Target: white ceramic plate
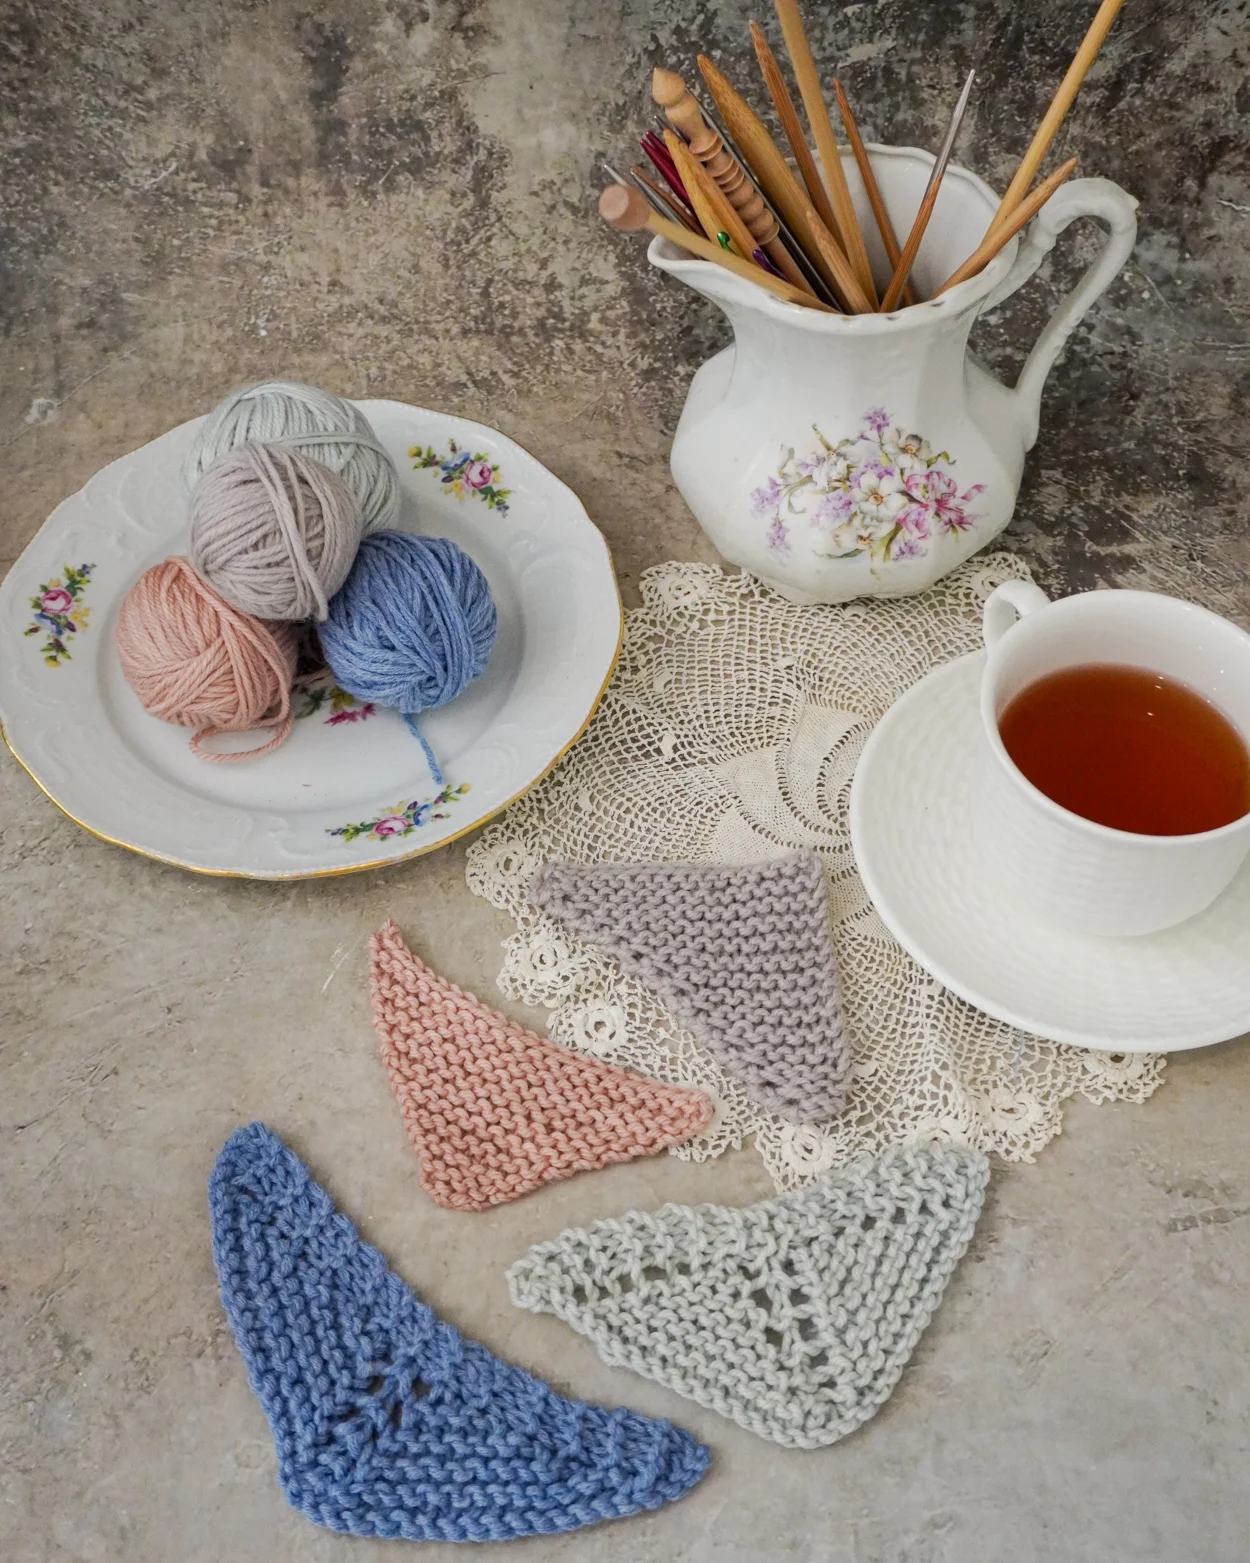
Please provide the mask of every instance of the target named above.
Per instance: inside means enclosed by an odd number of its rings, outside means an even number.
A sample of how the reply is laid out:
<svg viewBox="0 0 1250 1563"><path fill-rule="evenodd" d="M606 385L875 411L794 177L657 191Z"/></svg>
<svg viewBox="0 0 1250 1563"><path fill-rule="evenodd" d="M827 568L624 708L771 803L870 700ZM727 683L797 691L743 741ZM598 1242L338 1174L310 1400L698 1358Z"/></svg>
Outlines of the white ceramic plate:
<svg viewBox="0 0 1250 1563"><path fill-rule="evenodd" d="M1244 871L1208 910L1176 928L1140 938L1092 938L1043 921L1016 903L987 870L977 845L972 811L975 778L984 742L977 695L985 654L978 652L936 669L898 701L877 726L864 750L853 783L849 819L860 878L883 921L906 950L933 976L962 998L1003 1022L1058 1042L1117 1052L1176 1051L1225 1041L1250 1031L1250 870Z"/></svg>
<svg viewBox="0 0 1250 1563"><path fill-rule="evenodd" d="M519 446L486 426L392 401L358 403L399 467L403 494L400 527L449 537L465 548L485 572L498 607L500 629L487 671L459 699L420 721L447 781L436 787L419 745L396 713L365 707L327 686L296 703L302 714L285 746L255 760L211 766L190 755L187 732L147 716L123 679L112 637L120 599L144 569L187 546L186 499L179 472L200 419L189 422L105 468L55 511L0 585L0 717L10 749L50 798L86 830L148 856L201 872L278 879L313 877L379 866L430 851L495 815L547 772L583 731L611 675L620 646L623 613L606 544L575 495Z"/></svg>

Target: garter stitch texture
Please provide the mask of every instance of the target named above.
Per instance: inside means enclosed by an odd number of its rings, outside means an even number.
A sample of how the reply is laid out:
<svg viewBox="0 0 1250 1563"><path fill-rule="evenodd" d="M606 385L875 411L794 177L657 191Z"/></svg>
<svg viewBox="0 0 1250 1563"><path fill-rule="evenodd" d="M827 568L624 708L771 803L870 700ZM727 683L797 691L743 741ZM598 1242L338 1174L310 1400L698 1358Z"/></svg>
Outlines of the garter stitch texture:
<svg viewBox="0 0 1250 1563"><path fill-rule="evenodd" d="M888 1398L972 1236L989 1176L985 1156L951 1147L919 1146L894 1150L844 1171L829 1172L809 1187L747 1208L665 1206L654 1213L635 1211L535 1246L506 1272L512 1302L533 1312L551 1311L591 1340L608 1365L628 1367L780 1444L808 1449L832 1443L867 1421Z"/></svg>
<svg viewBox="0 0 1250 1563"><path fill-rule="evenodd" d="M208 1183L215 1258L225 1310L274 1436L281 1485L290 1503L316 1523L338 1532L410 1540L492 1540L556 1533L654 1508L681 1496L701 1478L708 1464L708 1451L669 1423L567 1399L439 1320L361 1239L300 1162L263 1124L253 1124L229 1138Z"/></svg>
<svg viewBox="0 0 1250 1563"><path fill-rule="evenodd" d="M800 1121L818 1121L841 1109L852 1063L831 939L827 892L822 865L814 854L804 853L740 867L659 864L547 865L536 878L529 892L531 903L600 948L667 1002L673 1014L760 1105Z"/></svg>
<svg viewBox="0 0 1250 1563"><path fill-rule="evenodd" d="M371 940L371 989L374 1023L408 1134L420 1159L422 1184L441 1206L480 1211L576 1173L652 1154L696 1135L712 1119L713 1105L703 1093L655 1083L569 1052L512 1023L428 969L406 947L394 922L389 922Z"/></svg>

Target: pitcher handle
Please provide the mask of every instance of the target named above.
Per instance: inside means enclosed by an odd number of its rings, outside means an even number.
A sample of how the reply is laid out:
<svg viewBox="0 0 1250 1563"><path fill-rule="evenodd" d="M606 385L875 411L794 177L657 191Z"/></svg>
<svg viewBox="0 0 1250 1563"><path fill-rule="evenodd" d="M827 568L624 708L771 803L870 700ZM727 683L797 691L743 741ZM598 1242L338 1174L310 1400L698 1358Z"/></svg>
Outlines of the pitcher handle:
<svg viewBox="0 0 1250 1563"><path fill-rule="evenodd" d="M1137 200L1113 182L1099 177L1069 181L1057 190L1026 229L1007 277L986 299L982 312L1002 302L1032 277L1055 244L1059 234L1078 218L1095 217L1106 223L1110 231L1100 252L1043 328L1019 376L1014 390L1026 451L1035 444L1039 428L1041 395L1047 375L1067 340L1096 298L1104 291L1126 262L1135 244Z"/></svg>

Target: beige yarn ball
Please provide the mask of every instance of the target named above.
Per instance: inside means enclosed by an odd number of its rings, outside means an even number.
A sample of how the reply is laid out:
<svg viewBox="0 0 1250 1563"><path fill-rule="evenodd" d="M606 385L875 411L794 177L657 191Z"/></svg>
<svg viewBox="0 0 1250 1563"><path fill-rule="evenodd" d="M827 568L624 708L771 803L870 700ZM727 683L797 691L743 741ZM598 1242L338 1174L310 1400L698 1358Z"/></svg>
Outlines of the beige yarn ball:
<svg viewBox="0 0 1250 1563"><path fill-rule="evenodd" d="M341 478L300 450L276 443L242 445L221 455L207 467L191 493L189 555L196 569L232 606L263 620L325 620L330 597L341 587L352 565L365 527L360 504Z"/></svg>

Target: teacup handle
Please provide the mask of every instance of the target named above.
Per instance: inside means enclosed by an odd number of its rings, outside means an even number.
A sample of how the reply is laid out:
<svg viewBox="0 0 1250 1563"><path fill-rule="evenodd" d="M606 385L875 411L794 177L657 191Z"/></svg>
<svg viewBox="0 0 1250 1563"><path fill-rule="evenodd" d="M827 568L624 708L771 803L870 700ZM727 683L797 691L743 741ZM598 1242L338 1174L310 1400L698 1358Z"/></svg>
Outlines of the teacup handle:
<svg viewBox="0 0 1250 1563"><path fill-rule="evenodd" d="M1014 391L1026 450L1031 449L1038 435L1042 389L1048 374L1068 338L1092 304L1123 267L1135 246L1137 200L1109 179L1088 178L1069 181L1055 192L1024 231L1013 265L1002 283L986 298L982 313L1006 299L1034 274L1054 246L1060 233L1080 217L1100 218L1110 230L1100 252L1042 330L1018 378Z"/></svg>
<svg viewBox="0 0 1250 1563"><path fill-rule="evenodd" d="M1010 579L996 587L985 601L983 612L983 637L986 648L992 650L1006 633L1015 625L1018 619L1049 605L1050 600L1042 590L1031 582Z"/></svg>

